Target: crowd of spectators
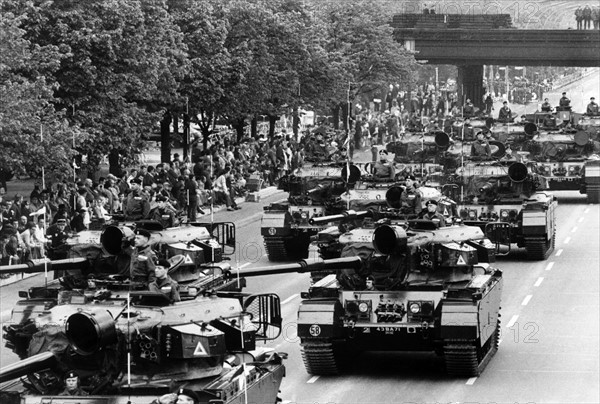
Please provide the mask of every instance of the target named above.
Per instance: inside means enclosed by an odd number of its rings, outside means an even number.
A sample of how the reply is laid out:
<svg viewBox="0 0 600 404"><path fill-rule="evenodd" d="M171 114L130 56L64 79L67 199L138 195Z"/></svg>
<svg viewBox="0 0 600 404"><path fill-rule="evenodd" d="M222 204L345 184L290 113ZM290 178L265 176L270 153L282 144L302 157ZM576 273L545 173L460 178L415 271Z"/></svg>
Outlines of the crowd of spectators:
<svg viewBox="0 0 600 404"><path fill-rule="evenodd" d="M246 138L239 142L234 142L228 137L215 141L205 151L199 138L191 144L191 158L184 161L176 152L171 161L153 165L140 165L123 170L122 175L118 177L112 174L93 180L88 178L77 181L63 181L50 184L44 189L38 184L29 195L16 194L10 201L0 196L0 261L5 264L52 255L52 251L60 241L52 238L53 227L60 223L62 234L69 234L89 229L99 229L112 219L133 220L155 220L167 227L197 220L198 214L205 214L208 209L224 204L228 210L241 209L235 202L236 197L245 196L249 189L254 192L262 187L276 185L280 177L301 166L304 161L304 149L315 140L315 136L304 136L299 144L291 134L281 133L268 141L264 135L257 138Z"/></svg>

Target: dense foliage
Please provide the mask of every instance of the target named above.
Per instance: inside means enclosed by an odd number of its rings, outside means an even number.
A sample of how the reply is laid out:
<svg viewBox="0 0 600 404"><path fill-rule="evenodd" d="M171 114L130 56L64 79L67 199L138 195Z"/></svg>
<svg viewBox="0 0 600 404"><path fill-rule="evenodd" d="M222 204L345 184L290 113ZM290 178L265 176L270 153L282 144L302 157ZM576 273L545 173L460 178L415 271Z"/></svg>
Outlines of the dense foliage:
<svg viewBox="0 0 600 404"><path fill-rule="evenodd" d="M42 164L48 170L69 174L75 154L86 154L92 168L107 154L130 158L141 145L142 137L158 132L159 124L165 117L187 117L198 125L207 137L218 118L240 129L259 114L271 117L301 108L327 112L362 96L386 88L390 82L412 83L415 59L393 40L387 12L371 2L360 0L348 2L328 2L293 0L72 0L3 0L0 8L0 167L19 173L37 174Z"/></svg>

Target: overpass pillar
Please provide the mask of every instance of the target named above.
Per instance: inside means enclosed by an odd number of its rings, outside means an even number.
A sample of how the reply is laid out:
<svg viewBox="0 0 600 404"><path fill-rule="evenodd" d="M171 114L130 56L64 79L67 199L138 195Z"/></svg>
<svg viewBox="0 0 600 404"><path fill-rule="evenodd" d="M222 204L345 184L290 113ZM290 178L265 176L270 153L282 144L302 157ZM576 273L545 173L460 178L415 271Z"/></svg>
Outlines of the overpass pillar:
<svg viewBox="0 0 600 404"><path fill-rule="evenodd" d="M463 104L466 99L470 99L475 106L481 109L483 106L483 97L484 93L483 84L483 65L458 65L458 71L457 86L459 103Z"/></svg>

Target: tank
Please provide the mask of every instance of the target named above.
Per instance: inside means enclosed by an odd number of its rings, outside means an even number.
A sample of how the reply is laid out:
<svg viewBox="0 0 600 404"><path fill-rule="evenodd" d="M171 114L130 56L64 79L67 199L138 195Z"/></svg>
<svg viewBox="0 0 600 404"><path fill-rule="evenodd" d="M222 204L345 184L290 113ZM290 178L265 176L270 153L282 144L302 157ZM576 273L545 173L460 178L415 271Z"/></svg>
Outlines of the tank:
<svg viewBox="0 0 600 404"><path fill-rule="evenodd" d="M448 373L457 376L475 376L480 374L497 350L500 327L499 315L502 287L502 272L489 264L494 261L494 248L479 227L459 226L437 229L411 228L392 223L377 225L370 240L370 251L347 257L323 261L317 269L335 271L303 292L298 314L298 332L303 360L308 373L315 375L329 375L344 372L349 365L349 360L355 361L361 351L434 352L440 356ZM279 267L244 269L239 271L241 276L259 276L271 271L290 272L306 270L307 264L299 263ZM374 287L367 286L367 279L374 279Z"/></svg>
<svg viewBox="0 0 600 404"><path fill-rule="evenodd" d="M220 264L200 266L194 280L191 272L173 265L168 275L181 283L181 301L172 303L163 293L140 288L128 280L113 276L88 276L96 262L87 258L74 258L48 263L29 263L29 271L38 272L50 264L53 269L77 271L79 275L69 275L81 280L53 288L42 287L20 293L23 300L18 301L12 311L10 322L3 327L6 346L20 357L21 361L0 369L0 383L20 377L28 394L17 399L39 403L41 398L51 401L64 389L63 380L68 370L79 373L82 388L92 402L145 403L182 387L194 390L201 398L202 403L237 403L245 397L252 402L276 402L278 390L285 371L281 356L272 350L257 348L257 341L275 339L280 333L282 323L279 296L267 293L251 295L240 292L246 280L231 276L228 265ZM104 232L103 245L109 248L112 240ZM0 268L4 272L20 269L13 266ZM63 396L55 400L66 400Z"/></svg>
<svg viewBox="0 0 600 404"><path fill-rule="evenodd" d="M16 265L0 266L0 274L15 273L61 273L60 277L51 281L46 281L44 285L32 287L28 290L19 292L19 296L24 299L16 302L11 314L10 325L4 327L6 343L19 357L25 357L32 333L29 327L29 321L32 316L43 315L47 309L67 303L73 299L92 301L121 298L131 292L141 292L140 299L149 303L170 303L159 295L141 293L147 291L147 285L130 280L129 272L131 257L129 252L131 241L129 229L110 226L101 235L101 245L79 245L71 252L79 257L57 260L39 259ZM196 255L192 260L189 250L188 255L180 254L167 256L170 266L168 275L179 284L179 294L182 300L189 300L209 291L232 291L239 292L245 286L244 279L232 279L226 275L230 267L226 262L198 263ZM202 256L202 250L190 244L190 248Z"/></svg>
<svg viewBox="0 0 600 404"><path fill-rule="evenodd" d="M582 175L580 187L580 193L586 194L588 203L596 204L600 203L600 156L594 155L585 161L584 168Z"/></svg>
<svg viewBox="0 0 600 404"><path fill-rule="evenodd" d="M345 208L344 202L340 201L340 195L354 186L364 172L357 165L349 164L322 166L318 165L300 170L293 176L287 177L283 186L289 193L287 201L272 203L264 207L261 223L261 231L269 261L282 261L300 259L308 257L308 249L311 237L324 227L311 225L309 219L338 212Z"/></svg>
<svg viewBox="0 0 600 404"><path fill-rule="evenodd" d="M94 402L147 403L182 386L195 391L201 398L202 403L236 403L245 395L254 402L276 402L278 389L285 371L281 356L272 351L256 348L256 341L278 335L281 322L278 297L269 294L251 296L237 295L199 297L167 306L153 307L136 303L139 295L132 291L130 304L125 296L102 301L73 298L69 303L49 308L45 314L31 318L29 328L36 328L29 345L27 359L0 369L0 383L22 377L22 383L28 393L20 398L31 402L50 401L64 389L63 380L68 370L79 374L82 389L89 394L84 400ZM54 398L60 401L80 402L83 397L61 397Z"/></svg>
<svg viewBox="0 0 600 404"><path fill-rule="evenodd" d="M595 183L596 177L594 168L597 157L600 152L600 142L595 134L585 130L571 127L566 127L559 130L544 130L536 127L536 134L529 143L527 149L530 159L536 162L537 172L547 179L551 190L577 190L586 195L588 187L593 190L588 197L588 202L593 203L597 196ZM585 169L589 165L591 175L584 175Z"/></svg>
<svg viewBox="0 0 600 404"><path fill-rule="evenodd" d="M451 137L442 131L433 131L431 132L407 132L401 135L399 140L386 144L386 150L395 154L394 163L397 175L404 177L412 175L421 180L426 180L430 183L438 183L443 174L443 168L446 163L446 152L452 143Z"/></svg>
<svg viewBox="0 0 600 404"><path fill-rule="evenodd" d="M470 162L448 182L451 188L446 188L447 196L458 202L458 212L461 219L466 225L479 226L496 245L498 254L509 254L513 245L526 248L528 258L536 260L545 260L555 248L555 212L558 202L553 195L542 190L547 189L547 183L544 177L535 173L535 166L513 161L497 161L493 162ZM503 245L508 250L500 252Z"/></svg>

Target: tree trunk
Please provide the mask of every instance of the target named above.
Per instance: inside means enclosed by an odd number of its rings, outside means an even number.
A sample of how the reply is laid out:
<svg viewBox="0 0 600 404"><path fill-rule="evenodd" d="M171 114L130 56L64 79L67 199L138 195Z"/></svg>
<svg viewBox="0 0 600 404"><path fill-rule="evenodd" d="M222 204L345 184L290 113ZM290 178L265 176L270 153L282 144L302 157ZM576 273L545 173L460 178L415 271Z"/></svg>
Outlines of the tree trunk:
<svg viewBox="0 0 600 404"><path fill-rule="evenodd" d="M110 173L120 178L122 174L121 169L119 162L119 153L117 149L111 149L109 155L108 154L109 169L109 173Z"/></svg>
<svg viewBox="0 0 600 404"><path fill-rule="evenodd" d="M166 162L170 161L171 150L170 137L170 126L172 119L171 114L167 111L163 116L160 124L161 142L161 162Z"/></svg>
<svg viewBox="0 0 600 404"><path fill-rule="evenodd" d="M275 125L278 118L276 115L270 115L268 116L269 122L269 129L268 138L270 139L274 139L275 133Z"/></svg>
<svg viewBox="0 0 600 404"><path fill-rule="evenodd" d="M184 114L183 117L183 155L182 157L184 161L189 161L190 147L190 117L188 114Z"/></svg>
<svg viewBox="0 0 600 404"><path fill-rule="evenodd" d="M258 138L257 133L257 119L256 115L252 117L251 124L251 137L255 139L257 139Z"/></svg>
<svg viewBox="0 0 600 404"><path fill-rule="evenodd" d="M296 140L298 140L298 135L300 124L300 120L299 111L298 107L295 107L293 112L292 123L292 127L295 141Z"/></svg>
<svg viewBox="0 0 600 404"><path fill-rule="evenodd" d="M236 119L234 124L234 128L236 132L236 136L237 142L240 142L244 134L244 125L245 121L244 118L240 118Z"/></svg>
<svg viewBox="0 0 600 404"><path fill-rule="evenodd" d="M348 126L349 118L349 112L348 103L343 102L345 103L340 103L341 114L342 122L342 126L345 131L349 130L349 124Z"/></svg>
<svg viewBox="0 0 600 404"><path fill-rule="evenodd" d="M339 129L339 123L340 115L339 104L336 104L332 109L332 123L335 130Z"/></svg>

